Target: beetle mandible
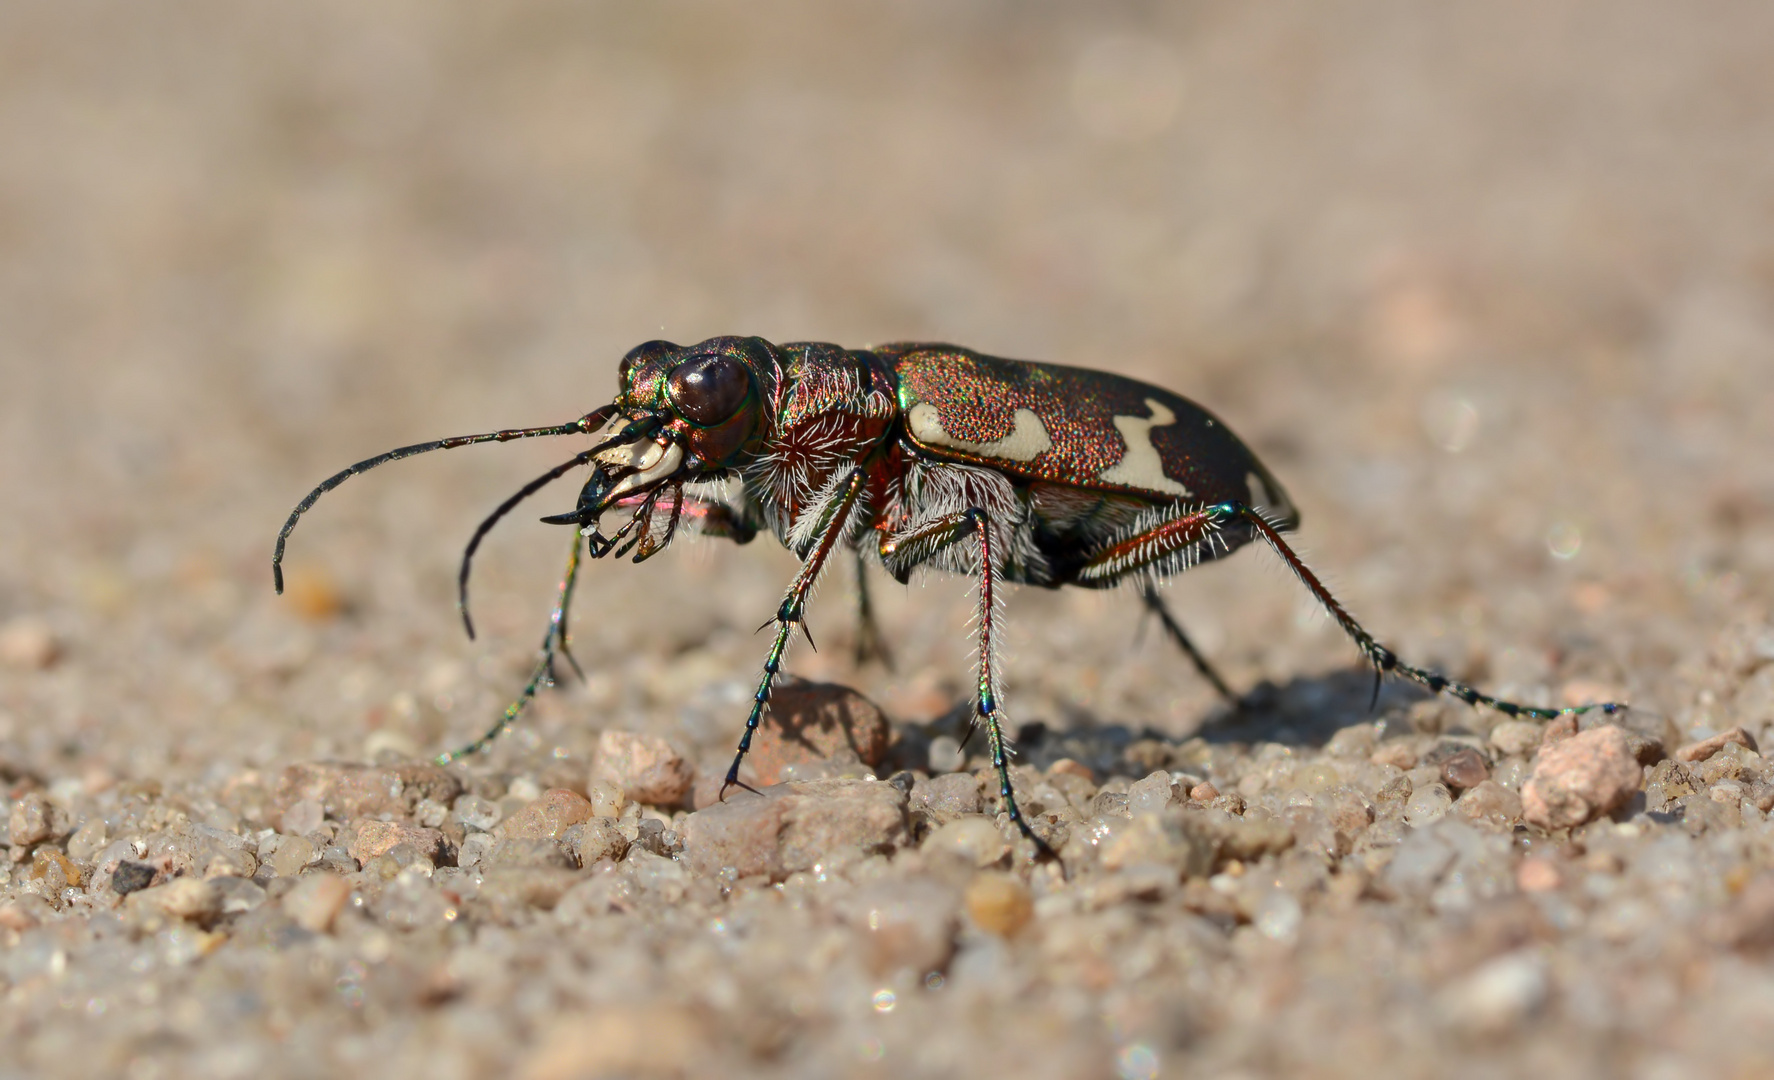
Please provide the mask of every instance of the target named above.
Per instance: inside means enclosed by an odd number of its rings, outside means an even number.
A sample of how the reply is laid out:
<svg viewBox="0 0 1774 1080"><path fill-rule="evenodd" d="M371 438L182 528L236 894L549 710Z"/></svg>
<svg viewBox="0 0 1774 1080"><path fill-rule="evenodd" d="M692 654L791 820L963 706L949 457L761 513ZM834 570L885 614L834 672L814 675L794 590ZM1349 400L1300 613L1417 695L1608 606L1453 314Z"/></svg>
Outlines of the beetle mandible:
<svg viewBox="0 0 1774 1080"><path fill-rule="evenodd" d="M1239 701L1192 643L1156 590L1165 579L1259 539L1272 549L1351 638L1375 671L1374 694L1388 672L1474 705L1541 719L1624 708L1614 702L1555 709L1515 705L1401 660L1357 623L1282 538L1300 519L1281 484L1228 427L1201 406L1159 387L1093 370L999 359L945 344L897 344L859 351L822 343L775 345L756 337L717 337L689 347L656 340L634 348L620 361L616 400L570 423L457 437L403 447L358 463L326 480L297 505L278 535L272 566L281 593L284 544L304 511L346 479L381 464L438 449L542 436L591 435L594 445L520 488L480 524L465 550L458 579L460 608L471 638L466 589L471 560L486 532L518 503L581 465L592 466L572 511L542 520L575 526L573 543L534 674L486 735L437 759L444 764L481 749L506 730L567 652L567 614L582 555L650 558L684 528L745 543L767 528L802 561L772 620L776 630L722 793L740 784L739 772L811 591L836 550L876 559L902 584L921 566L973 576L978 588L976 723L984 732L1005 813L1044 857L1054 853L1017 808L994 652L1000 583L1103 589L1129 583L1202 675L1235 706ZM878 642L863 590L860 646ZM738 503L725 501L715 484L738 479ZM606 517L620 523L605 536Z"/></svg>

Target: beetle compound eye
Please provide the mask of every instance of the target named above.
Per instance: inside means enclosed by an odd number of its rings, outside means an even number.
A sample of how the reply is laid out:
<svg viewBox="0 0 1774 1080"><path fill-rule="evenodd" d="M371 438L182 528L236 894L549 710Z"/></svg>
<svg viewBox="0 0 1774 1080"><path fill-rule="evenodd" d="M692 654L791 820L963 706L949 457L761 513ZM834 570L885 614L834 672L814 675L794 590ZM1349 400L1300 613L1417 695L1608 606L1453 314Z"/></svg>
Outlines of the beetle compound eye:
<svg viewBox="0 0 1774 1080"><path fill-rule="evenodd" d="M674 369L668 379L672 401L682 415L693 423L706 427L718 424L732 417L744 403L750 388L749 374L743 364L727 356L711 356L690 361Z"/></svg>

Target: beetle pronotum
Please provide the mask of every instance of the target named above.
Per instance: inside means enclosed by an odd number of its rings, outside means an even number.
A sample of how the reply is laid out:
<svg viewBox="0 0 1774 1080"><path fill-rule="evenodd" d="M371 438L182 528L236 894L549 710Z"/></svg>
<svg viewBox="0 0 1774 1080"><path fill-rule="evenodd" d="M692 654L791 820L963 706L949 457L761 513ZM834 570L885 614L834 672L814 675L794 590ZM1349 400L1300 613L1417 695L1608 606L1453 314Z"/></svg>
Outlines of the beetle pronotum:
<svg viewBox="0 0 1774 1080"><path fill-rule="evenodd" d="M521 501L580 465L592 466L574 510L542 520L575 526L573 543L536 668L524 690L485 735L439 762L477 752L505 730L551 675L555 654L566 655L566 619L583 551L648 558L669 544L681 525L744 544L767 528L802 561L773 619L776 630L722 793L735 784L807 599L833 552L843 548L877 560L901 583L921 566L974 576L978 588L976 721L984 730L1005 813L1044 855L1053 853L1018 809L1011 779L995 657L998 583L1105 588L1132 582L1170 637L1223 696L1238 700L1195 647L1156 591L1161 581L1259 538L1279 556L1375 667L1375 695L1386 672L1508 715L1547 719L1624 708L1614 702L1553 709L1514 704L1402 661L1358 624L1282 538L1300 518L1280 484L1230 429L1203 408L1164 389L1097 371L1000 359L945 345L902 344L861 351L820 343L774 345L759 338L721 337L684 347L656 340L637 347L621 360L617 399L570 423L458 437L403 447L353 465L325 481L298 504L278 535L272 566L278 592L286 540L304 511L346 479L383 463L438 449L543 436L590 434L594 444L511 495L477 528L462 558L458 598L468 634L467 584L470 560L489 529ZM736 477L740 501L726 503L707 488ZM863 592L863 643L878 642ZM608 537L600 530L606 514L622 523Z"/></svg>

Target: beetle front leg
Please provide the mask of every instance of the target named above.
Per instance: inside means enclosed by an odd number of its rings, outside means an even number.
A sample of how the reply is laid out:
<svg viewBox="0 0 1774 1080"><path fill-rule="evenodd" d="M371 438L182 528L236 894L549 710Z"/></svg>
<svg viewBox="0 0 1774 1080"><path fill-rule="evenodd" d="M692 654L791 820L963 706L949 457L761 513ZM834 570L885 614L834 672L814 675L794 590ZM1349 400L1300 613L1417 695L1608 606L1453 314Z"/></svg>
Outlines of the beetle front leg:
<svg viewBox="0 0 1774 1080"><path fill-rule="evenodd" d="M995 588L997 569L993 555L990 519L986 509L973 507L891 535L882 535L878 551L891 568L909 569L949 546L970 536L977 537L979 562L978 657L977 718L986 731L992 763L1000 782L1000 795L1008 815L1044 858L1058 859L1052 847L1033 831L1017 804L1008 767L1009 752L1000 717L994 660L996 615Z"/></svg>
<svg viewBox="0 0 1774 1080"><path fill-rule="evenodd" d="M531 676L516 700L511 703L491 728L478 738L457 750L439 754L434 760L437 765L445 765L483 750L508 729L544 685L554 682L554 659L557 653L566 657L583 679L583 673L572 658L567 645L567 619L581 561L582 544L579 532L574 529L570 555L559 587L541 649L541 655Z"/></svg>
<svg viewBox="0 0 1774 1080"><path fill-rule="evenodd" d="M796 627L802 624L806 599L833 549L849 527L851 515L864 484L865 472L858 468L853 470L823 508L813 533L816 538L799 571L789 587L774 619L777 629L735 756L722 785L720 796L723 800L728 787L738 786L753 790L739 779L739 769L759 725L788 644Z"/></svg>
<svg viewBox="0 0 1774 1080"><path fill-rule="evenodd" d="M1079 581L1108 584L1135 573L1171 566L1178 559L1185 559L1196 544L1213 542L1216 531L1232 522L1246 526L1267 543L1354 642L1375 670L1375 701L1384 675L1391 671L1438 694L1446 693L1472 706L1482 705L1512 717L1523 716L1545 720L1599 710L1610 715L1627 707L1618 703L1597 703L1554 709L1529 706L1499 699L1433 671L1408 665L1361 626L1329 591L1261 513L1242 503L1226 502L1189 510L1179 505L1176 516L1107 548L1080 569Z"/></svg>

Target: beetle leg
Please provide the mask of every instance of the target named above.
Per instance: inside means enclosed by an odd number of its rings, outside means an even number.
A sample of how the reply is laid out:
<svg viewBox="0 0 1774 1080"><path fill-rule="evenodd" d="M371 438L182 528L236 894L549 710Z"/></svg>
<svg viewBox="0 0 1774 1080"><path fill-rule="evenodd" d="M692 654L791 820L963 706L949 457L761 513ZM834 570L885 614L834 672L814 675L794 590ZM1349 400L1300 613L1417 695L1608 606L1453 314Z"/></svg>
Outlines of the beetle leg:
<svg viewBox="0 0 1774 1080"><path fill-rule="evenodd" d="M1228 502L1189 510L1179 509L1179 515L1146 531L1115 543L1086 564L1079 572L1079 580L1109 582L1185 554L1194 544L1211 540L1221 525L1236 522L1246 526L1264 540L1348 635L1375 669L1377 680L1391 671L1437 694L1446 693L1472 706L1485 706L1512 717L1522 716L1545 720L1597 711L1611 715L1628 707L1620 703L1595 703L1555 709L1523 705L1494 697L1433 671L1407 664L1363 628L1321 582L1281 536L1278 530L1259 512L1242 503Z"/></svg>
<svg viewBox="0 0 1774 1080"><path fill-rule="evenodd" d="M858 625L853 658L859 667L872 660L878 660L888 672L893 672L895 668L893 655L875 618L869 589L867 565L862 549L858 548L855 556L856 590L858 609Z"/></svg>
<svg viewBox="0 0 1774 1080"><path fill-rule="evenodd" d="M529 679L517 699L510 704L491 728L478 738L457 750L439 754L434 760L436 764L445 765L483 750L508 729L535 696L541 687L554 681L553 662L557 652L567 657L577 672L579 668L567 650L567 616L581 561L581 545L579 532L575 528L572 539L572 547L541 648L541 655Z"/></svg>
<svg viewBox="0 0 1774 1080"><path fill-rule="evenodd" d="M996 623L995 588L998 571L993 555L990 522L987 510L973 506L967 510L915 526L894 535L883 534L879 542L880 553L889 566L909 567L925 560L949 546L970 536L977 537L979 548L978 673L977 718L986 731L992 763L1000 782L999 794L1008 815L1023 835L1033 842L1041 858L1058 859L1051 846L1033 831L1017 804L1008 767L1009 750L1000 719L994 663L994 630Z"/></svg>
<svg viewBox="0 0 1774 1080"><path fill-rule="evenodd" d="M1199 672L1234 710L1242 709L1242 701L1230 688L1210 663L1199 651L1165 604L1154 585L1147 581L1142 588L1142 600L1149 611L1157 616L1166 634L1187 656Z"/></svg>
<svg viewBox="0 0 1774 1080"><path fill-rule="evenodd" d="M852 471L821 511L812 534L815 540L796 576L791 583L773 620L777 629L735 756L722 785L720 798L734 785L754 790L739 779L739 769L759 725L775 679L781 669L782 659L796 627L802 624L805 602L834 547L847 531L851 514L863 489L865 475L861 467Z"/></svg>

